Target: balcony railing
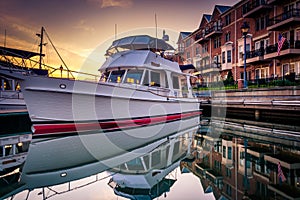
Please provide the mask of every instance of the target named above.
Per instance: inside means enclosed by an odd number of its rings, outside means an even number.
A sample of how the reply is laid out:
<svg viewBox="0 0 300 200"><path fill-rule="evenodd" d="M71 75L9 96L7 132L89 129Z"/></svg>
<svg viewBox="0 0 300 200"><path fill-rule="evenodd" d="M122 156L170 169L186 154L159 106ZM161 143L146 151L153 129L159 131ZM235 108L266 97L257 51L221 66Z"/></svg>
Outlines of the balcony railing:
<svg viewBox="0 0 300 200"><path fill-rule="evenodd" d="M300 49L300 40L297 40L293 42L286 40L288 41L285 41L281 49L281 51L288 49ZM277 44L267 46L265 49L265 54L269 54L274 53L278 51L278 43L275 43Z"/></svg>
<svg viewBox="0 0 300 200"><path fill-rule="evenodd" d="M270 57L268 54L276 53L275 57L276 56L277 56L278 47L278 43L275 43L277 44L267 46L266 48L259 48L261 49L246 52L246 55L247 63L251 62L249 60L249 59L258 58L256 57L262 57L262 58L259 60L253 60L252 62L256 62L261 60L263 61L266 59L273 57L275 56L272 56ZM283 51L289 49L292 51L288 52L287 52L283 54L281 52L281 55L290 54L300 54L300 40L292 41L293 42L286 40L283 45L280 51L282 52ZM244 54L241 54L241 58L243 59L244 58ZM298 51L299 49L299 53ZM264 56L263 58L262 56Z"/></svg>
<svg viewBox="0 0 300 200"><path fill-rule="evenodd" d="M262 48L260 49L246 52L246 58L249 59L257 57L262 56L264 55L264 51L266 51Z"/></svg>
<svg viewBox="0 0 300 200"><path fill-rule="evenodd" d="M261 11L265 11L266 8L271 8L271 6L267 4L266 0L253 0L244 5L243 10L243 16L245 17L249 17L253 15L257 12Z"/></svg>
<svg viewBox="0 0 300 200"><path fill-rule="evenodd" d="M215 34L221 34L222 32L222 26L218 25L215 25L211 27L205 31L205 36L208 37L209 37Z"/></svg>
<svg viewBox="0 0 300 200"><path fill-rule="evenodd" d="M203 38L204 37L206 36L202 33L199 33L195 35L195 41L196 41Z"/></svg>
<svg viewBox="0 0 300 200"><path fill-rule="evenodd" d="M179 54L183 54L185 50L185 48L183 47L179 47L177 50Z"/></svg>
<svg viewBox="0 0 300 200"><path fill-rule="evenodd" d="M270 30L278 30L282 27L284 27L300 21L300 9L292 9L288 11L276 16L268 21L268 25L267 29ZM297 18L299 19L294 19Z"/></svg>

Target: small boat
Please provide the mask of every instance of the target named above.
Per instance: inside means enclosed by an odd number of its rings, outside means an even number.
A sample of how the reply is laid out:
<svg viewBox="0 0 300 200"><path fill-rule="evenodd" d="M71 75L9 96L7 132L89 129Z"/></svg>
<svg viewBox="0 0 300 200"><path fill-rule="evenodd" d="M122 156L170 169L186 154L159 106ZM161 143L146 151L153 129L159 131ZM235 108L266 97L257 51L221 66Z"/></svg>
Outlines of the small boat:
<svg viewBox="0 0 300 200"><path fill-rule="evenodd" d="M1 135L0 138L0 176L9 173L24 164L25 161L27 156L28 151L32 136L30 132L28 133L22 133L6 135Z"/></svg>
<svg viewBox="0 0 300 200"><path fill-rule="evenodd" d="M12 77L5 76L0 76L0 110L26 110L26 105L21 90L20 85L18 80ZM20 70L31 67L30 60L31 58L40 55L37 53L23 50L19 49L11 48L0 46L0 67L5 68L17 70Z"/></svg>

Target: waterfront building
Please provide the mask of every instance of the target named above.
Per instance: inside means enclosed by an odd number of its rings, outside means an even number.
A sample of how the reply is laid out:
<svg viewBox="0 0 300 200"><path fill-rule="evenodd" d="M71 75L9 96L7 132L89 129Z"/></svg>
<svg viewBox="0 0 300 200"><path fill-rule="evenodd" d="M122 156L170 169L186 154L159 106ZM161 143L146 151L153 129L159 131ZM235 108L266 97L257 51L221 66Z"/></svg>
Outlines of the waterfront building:
<svg viewBox="0 0 300 200"><path fill-rule="evenodd" d="M244 74L244 39L240 28L245 21L251 26L249 32L246 38L246 77L249 83L263 82L278 79L284 79L292 81L299 78L300 74L300 0L283 1L271 0L248 0L246 1L240 1L232 6L226 6L216 5L211 14L204 14L200 22L199 27L183 39L185 43L184 50L182 57L184 63L193 64L202 75L206 82L215 82L226 79L230 70L235 81L243 78ZM279 38L284 38L281 49L278 51Z"/></svg>

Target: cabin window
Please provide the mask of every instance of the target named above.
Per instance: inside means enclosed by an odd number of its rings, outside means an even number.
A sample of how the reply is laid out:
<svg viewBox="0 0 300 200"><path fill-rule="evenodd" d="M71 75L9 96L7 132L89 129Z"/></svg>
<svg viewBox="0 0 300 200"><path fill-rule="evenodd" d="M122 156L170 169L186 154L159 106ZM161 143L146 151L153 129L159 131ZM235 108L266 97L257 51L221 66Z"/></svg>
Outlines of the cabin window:
<svg viewBox="0 0 300 200"><path fill-rule="evenodd" d="M0 146L0 158L4 156L4 151L3 148L4 150L3 146Z"/></svg>
<svg viewBox="0 0 300 200"><path fill-rule="evenodd" d="M125 72L125 70L120 70L116 71L112 71L109 78L108 82L119 83L121 82Z"/></svg>
<svg viewBox="0 0 300 200"><path fill-rule="evenodd" d="M161 162L161 150L159 150L153 153L152 154L152 166L150 167L154 167L160 164Z"/></svg>
<svg viewBox="0 0 300 200"><path fill-rule="evenodd" d="M165 87L168 88L169 88L168 80L167 75L166 73L165 76Z"/></svg>
<svg viewBox="0 0 300 200"><path fill-rule="evenodd" d="M141 79L143 72L143 70L129 69L127 72L125 79L125 83L138 84L140 84Z"/></svg>
<svg viewBox="0 0 300 200"><path fill-rule="evenodd" d="M151 71L151 86L155 86L160 87L161 83L160 82L160 73Z"/></svg>
<svg viewBox="0 0 300 200"><path fill-rule="evenodd" d="M147 69L145 72L145 73L143 81L143 85L148 86L149 86L149 73Z"/></svg>
<svg viewBox="0 0 300 200"><path fill-rule="evenodd" d="M178 76L172 76L173 86L174 89L180 89L179 83Z"/></svg>

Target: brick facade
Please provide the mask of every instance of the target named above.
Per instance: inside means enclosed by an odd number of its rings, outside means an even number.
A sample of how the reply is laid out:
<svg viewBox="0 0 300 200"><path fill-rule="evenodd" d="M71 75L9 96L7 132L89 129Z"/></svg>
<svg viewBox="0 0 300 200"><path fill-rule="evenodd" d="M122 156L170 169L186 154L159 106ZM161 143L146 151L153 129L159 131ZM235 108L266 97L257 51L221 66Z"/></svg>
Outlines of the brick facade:
<svg viewBox="0 0 300 200"><path fill-rule="evenodd" d="M244 65L244 39L240 28L245 21L251 26L246 39L247 58L246 63L247 80L254 82L255 80L276 78L283 79L293 74L296 78L300 76L300 0L281 1L277 0L249 0L247 1L241 1L232 6L226 6L216 5L213 10L212 14L204 14L201 20L199 27L184 39L185 45L184 52L182 56L183 63L188 64L193 64L202 75L206 82L213 82L226 79L229 71L231 70L235 81L243 79ZM280 34L286 38L279 56L277 53L277 46L279 35Z"/></svg>

